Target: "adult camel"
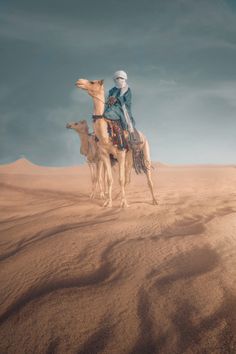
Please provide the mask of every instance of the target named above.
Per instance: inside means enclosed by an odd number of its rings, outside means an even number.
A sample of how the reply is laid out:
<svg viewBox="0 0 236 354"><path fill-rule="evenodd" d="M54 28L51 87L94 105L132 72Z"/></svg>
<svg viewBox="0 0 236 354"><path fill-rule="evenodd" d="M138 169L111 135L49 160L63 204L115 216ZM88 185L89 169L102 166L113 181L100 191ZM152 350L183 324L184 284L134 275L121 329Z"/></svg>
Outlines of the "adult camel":
<svg viewBox="0 0 236 354"><path fill-rule="evenodd" d="M98 145L102 160L107 171L108 193L108 197L104 204L104 206L112 207L112 188L113 180L110 159L111 154L118 160L119 168L119 181L121 188L121 207L125 207L128 206L125 191L125 185L130 182L130 175L133 162L132 153L132 149L126 150L121 150L113 144L108 132L108 120L103 116L105 104L104 80L96 80L78 79L75 85L79 88L85 90L93 98L93 107L94 129L95 134L98 139ZM141 143L139 148L143 153L146 167L145 171L149 188L151 192L153 205L157 205L157 201L154 194L153 188L153 184L151 176L151 164L149 144L143 133L139 132Z"/></svg>
<svg viewBox="0 0 236 354"><path fill-rule="evenodd" d="M67 129L72 129L77 132L80 138L81 145L80 146L80 153L85 156L89 167L90 171L92 186L92 191L90 195L91 199L95 198L97 189L99 188L99 194L102 199L106 196L104 194L105 188L105 184L106 176L102 174L104 173L103 162L100 156L100 152L94 134L89 133L89 128L86 120L80 120L79 122L75 122L67 123L66 126Z"/></svg>

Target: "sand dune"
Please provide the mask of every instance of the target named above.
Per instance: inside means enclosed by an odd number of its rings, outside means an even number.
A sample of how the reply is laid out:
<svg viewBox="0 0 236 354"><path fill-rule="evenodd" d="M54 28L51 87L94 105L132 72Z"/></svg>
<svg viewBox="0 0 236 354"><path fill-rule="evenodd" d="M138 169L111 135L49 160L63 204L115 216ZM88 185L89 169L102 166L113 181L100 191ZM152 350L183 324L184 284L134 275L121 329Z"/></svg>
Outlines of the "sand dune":
<svg viewBox="0 0 236 354"><path fill-rule="evenodd" d="M19 175L26 174L35 175L40 174L40 175L44 174L48 175L49 174L73 174L79 171L80 174L83 169L84 169L88 170L86 164L82 165L78 168L77 166L63 167L55 167L41 166L33 163L25 158L21 158L11 163L3 165L0 165L0 173L3 174L15 174Z"/></svg>
<svg viewBox="0 0 236 354"><path fill-rule="evenodd" d="M87 166L61 168L36 166L24 158L11 164L0 166L0 244L1 280L0 333L0 353L74 353L144 354L236 353L236 168L232 166L167 166L163 164L154 164L153 177L159 202L158 206L151 205L151 200L144 176L132 175L132 184L126 189L130 208L123 210L119 208L119 185L114 183L114 207L110 209L102 208L102 200L90 200L88 196L90 191L89 174Z"/></svg>

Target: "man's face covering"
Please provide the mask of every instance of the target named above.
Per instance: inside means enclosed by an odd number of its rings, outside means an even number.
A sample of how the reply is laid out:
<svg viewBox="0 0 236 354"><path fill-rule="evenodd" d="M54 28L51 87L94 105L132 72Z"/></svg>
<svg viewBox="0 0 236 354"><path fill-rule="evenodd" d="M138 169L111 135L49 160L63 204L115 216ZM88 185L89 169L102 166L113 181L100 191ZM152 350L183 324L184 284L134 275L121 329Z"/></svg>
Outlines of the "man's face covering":
<svg viewBox="0 0 236 354"><path fill-rule="evenodd" d="M118 77L114 79L115 85L116 87L120 89L120 88L124 88L126 85L126 80L124 78Z"/></svg>

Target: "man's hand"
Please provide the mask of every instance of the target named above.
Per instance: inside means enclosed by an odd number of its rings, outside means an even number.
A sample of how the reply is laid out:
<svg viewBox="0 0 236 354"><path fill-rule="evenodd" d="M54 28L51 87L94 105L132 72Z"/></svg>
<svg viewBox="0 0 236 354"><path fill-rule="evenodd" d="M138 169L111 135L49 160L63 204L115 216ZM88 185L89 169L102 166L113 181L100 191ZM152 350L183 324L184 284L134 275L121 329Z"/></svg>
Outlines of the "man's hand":
<svg viewBox="0 0 236 354"><path fill-rule="evenodd" d="M117 102L117 98L113 96L110 96L108 99L108 103L109 105L113 105Z"/></svg>

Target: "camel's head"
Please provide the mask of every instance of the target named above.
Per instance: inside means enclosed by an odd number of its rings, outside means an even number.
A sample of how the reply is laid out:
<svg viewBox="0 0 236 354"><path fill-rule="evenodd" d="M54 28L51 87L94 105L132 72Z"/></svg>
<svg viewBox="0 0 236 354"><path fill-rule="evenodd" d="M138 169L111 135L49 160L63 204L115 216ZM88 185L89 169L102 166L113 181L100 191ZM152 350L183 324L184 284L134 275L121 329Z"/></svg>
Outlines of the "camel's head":
<svg viewBox="0 0 236 354"><path fill-rule="evenodd" d="M104 84L103 86L104 80L94 80L90 81L86 79L78 79L75 84L77 87L87 91L91 96L93 96L102 92L103 92L104 88Z"/></svg>
<svg viewBox="0 0 236 354"><path fill-rule="evenodd" d="M89 128L86 120L82 120L78 122L67 123L66 126L66 128L70 129L74 129L75 130L79 133L86 134L88 134L89 130Z"/></svg>

